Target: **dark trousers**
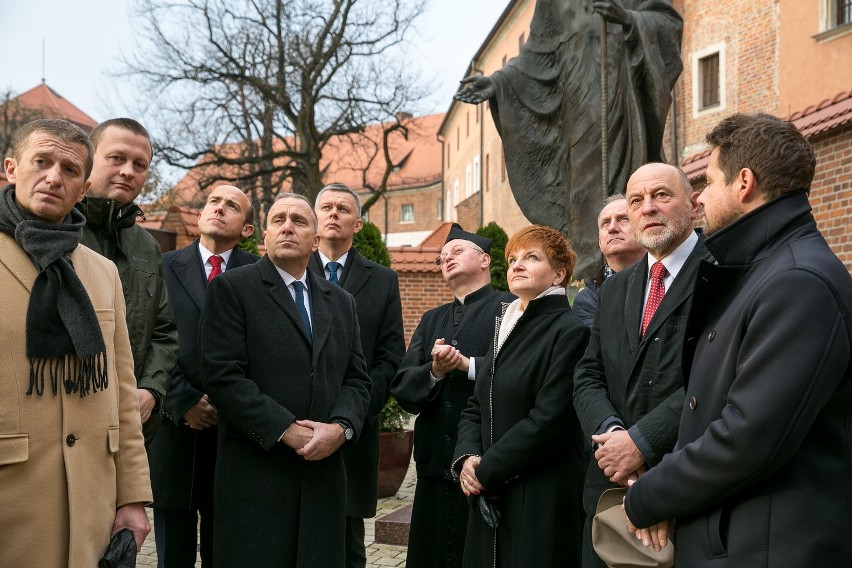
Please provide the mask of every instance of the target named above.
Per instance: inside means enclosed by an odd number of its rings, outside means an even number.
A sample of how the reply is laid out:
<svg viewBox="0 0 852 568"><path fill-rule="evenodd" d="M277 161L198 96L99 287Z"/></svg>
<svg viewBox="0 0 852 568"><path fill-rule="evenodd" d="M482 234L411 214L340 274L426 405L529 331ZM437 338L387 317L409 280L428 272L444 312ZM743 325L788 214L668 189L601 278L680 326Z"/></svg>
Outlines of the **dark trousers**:
<svg viewBox="0 0 852 568"><path fill-rule="evenodd" d="M198 540L197 536L200 532L200 552L203 568L212 568L213 526L213 509L209 507L198 511L191 509L154 509L154 523L155 541L158 559L158 568L194 568L196 563L196 553Z"/></svg>
<svg viewBox="0 0 852 568"><path fill-rule="evenodd" d="M607 566L598 556L595 552L592 543L591 531L593 515L589 516L587 515L584 525L584 529L582 549L582 568L607 568Z"/></svg>
<svg viewBox="0 0 852 568"><path fill-rule="evenodd" d="M406 564L407 568L458 568L462 563L467 526L469 507L467 500L457 484L439 478L429 477L422 477L417 480L413 505Z"/></svg>
<svg viewBox="0 0 852 568"><path fill-rule="evenodd" d="M361 518L346 516L346 539L345 543L346 549L346 568L365 568L366 564L365 530L364 525L364 520Z"/></svg>

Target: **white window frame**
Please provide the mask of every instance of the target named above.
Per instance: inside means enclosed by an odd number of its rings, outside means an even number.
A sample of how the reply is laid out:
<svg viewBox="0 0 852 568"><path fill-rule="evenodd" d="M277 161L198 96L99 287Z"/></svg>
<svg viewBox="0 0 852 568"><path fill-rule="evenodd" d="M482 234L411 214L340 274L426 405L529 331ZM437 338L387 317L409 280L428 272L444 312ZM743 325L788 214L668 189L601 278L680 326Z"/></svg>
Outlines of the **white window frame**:
<svg viewBox="0 0 852 568"><path fill-rule="evenodd" d="M726 87L727 87L726 74L726 44L722 42L707 47L692 53L691 57L692 79L692 110L693 119L706 115L720 112L725 110L727 106ZM711 107L701 108L702 85L701 60L716 53L719 55L719 104Z"/></svg>
<svg viewBox="0 0 852 568"><path fill-rule="evenodd" d="M838 0L819 0L819 29L814 38L820 41L824 41L847 35L852 33L852 25L848 24L836 25L838 4Z"/></svg>
<svg viewBox="0 0 852 568"><path fill-rule="evenodd" d="M401 204L400 213L400 224L410 224L415 222L415 218L414 205L409 203ZM410 211L410 218L407 218L406 211Z"/></svg>
<svg viewBox="0 0 852 568"><path fill-rule="evenodd" d="M480 156L476 155L473 159L473 193L479 192L481 188L481 179Z"/></svg>
<svg viewBox="0 0 852 568"><path fill-rule="evenodd" d="M472 194L472 174L471 165L467 165L465 173L465 198L469 198Z"/></svg>

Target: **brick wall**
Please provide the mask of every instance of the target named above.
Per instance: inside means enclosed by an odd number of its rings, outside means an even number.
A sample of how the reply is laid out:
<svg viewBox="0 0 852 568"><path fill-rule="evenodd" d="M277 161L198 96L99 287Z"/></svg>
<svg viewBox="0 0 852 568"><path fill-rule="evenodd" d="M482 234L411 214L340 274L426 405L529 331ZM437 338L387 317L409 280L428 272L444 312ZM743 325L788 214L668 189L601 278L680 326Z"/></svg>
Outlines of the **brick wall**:
<svg viewBox="0 0 852 568"><path fill-rule="evenodd" d="M459 203L457 207L457 222L468 231L475 232L481 226L480 221L480 200L483 192L477 192L477 193Z"/></svg>
<svg viewBox="0 0 852 568"><path fill-rule="evenodd" d="M432 185L420 188L389 191L387 203L388 219L388 234L415 231L431 231L439 224L438 213L438 202L441 198L441 187L439 182ZM383 199L379 199L369 210L369 220L377 226L383 233L385 228L385 204ZM413 204L414 216L414 222L400 223L401 209L402 204Z"/></svg>
<svg viewBox="0 0 852 568"><path fill-rule="evenodd" d="M779 93L778 67L779 25L779 7L775 0L682 0L681 14L684 20L682 48L683 71L676 85L676 96L678 161L688 158L703 147L704 137L718 121L734 112L766 112L777 115L786 113L778 109ZM693 67L692 54L718 44L724 44L724 59L725 73L722 82L725 93L725 107L704 110L696 116L693 110ZM672 161L670 141L666 139L665 152Z"/></svg>
<svg viewBox="0 0 852 568"><path fill-rule="evenodd" d="M852 272L852 199L852 123L843 127L815 137L810 140L816 155L817 166L810 199L819 228L828 243L850 272Z"/></svg>
<svg viewBox="0 0 852 568"><path fill-rule="evenodd" d="M452 294L444 281L440 272L412 272L400 270L398 274L403 315L404 335L407 346L423 314L429 310L453 300Z"/></svg>

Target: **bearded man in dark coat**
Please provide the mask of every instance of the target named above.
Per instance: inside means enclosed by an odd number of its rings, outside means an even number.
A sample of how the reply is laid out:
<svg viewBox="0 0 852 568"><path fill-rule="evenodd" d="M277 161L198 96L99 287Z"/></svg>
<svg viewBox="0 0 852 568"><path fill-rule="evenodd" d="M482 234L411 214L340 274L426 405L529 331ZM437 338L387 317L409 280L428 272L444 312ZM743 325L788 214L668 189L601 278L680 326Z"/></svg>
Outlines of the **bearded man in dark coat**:
<svg viewBox="0 0 852 568"><path fill-rule="evenodd" d="M450 470L458 433L460 415L472 393L476 370L489 350L494 331L495 319L502 312L502 304L513 300L514 296L493 289L490 285L490 239L464 231L458 224L453 224L437 262L456 300L425 313L416 329L396 376L391 383L391 393L405 410L419 414L414 428L414 455L417 477L406 564L408 568L458 567L462 563L469 506Z"/></svg>
<svg viewBox="0 0 852 568"><path fill-rule="evenodd" d="M666 537L668 519L676 519L675 565L689 567L852 566L852 475L850 412L852 408L852 280L845 266L831 251L816 226L807 197L816 167L813 150L793 124L765 114L734 115L722 121L707 137L712 150L707 170L707 185L699 199L705 210L706 245L719 263L701 263L687 336L696 338L675 451L637 480L628 491L624 506L630 521L657 547Z"/></svg>
<svg viewBox="0 0 852 568"><path fill-rule="evenodd" d="M671 101L671 91L682 69L680 50L683 20L667 0L538 0L530 26L530 35L517 56L489 77L469 77L455 99L475 105L488 100L495 124L504 143L505 158L510 184L519 207L530 221L556 228L568 236L578 254L577 275L588 276L599 266L599 252L594 239L597 208L601 197L602 162L601 157L600 16L607 20L608 190L611 194L626 187L629 175L645 162L665 162L662 147L664 123Z"/></svg>

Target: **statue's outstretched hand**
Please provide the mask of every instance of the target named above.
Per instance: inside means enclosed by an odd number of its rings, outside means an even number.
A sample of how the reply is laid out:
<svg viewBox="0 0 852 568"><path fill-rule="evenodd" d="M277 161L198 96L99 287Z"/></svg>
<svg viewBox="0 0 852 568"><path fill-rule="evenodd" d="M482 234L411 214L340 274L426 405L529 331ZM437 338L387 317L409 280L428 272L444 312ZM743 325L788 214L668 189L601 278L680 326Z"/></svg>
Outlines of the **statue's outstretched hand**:
<svg viewBox="0 0 852 568"><path fill-rule="evenodd" d="M461 86L453 98L459 101L470 104L479 104L493 97L495 93L494 81L489 77L478 75L464 78L461 82Z"/></svg>
<svg viewBox="0 0 852 568"><path fill-rule="evenodd" d="M619 24L626 27L631 27L633 23L633 18L629 11L625 8L620 0L592 0L592 6L594 11L603 16L607 21Z"/></svg>

